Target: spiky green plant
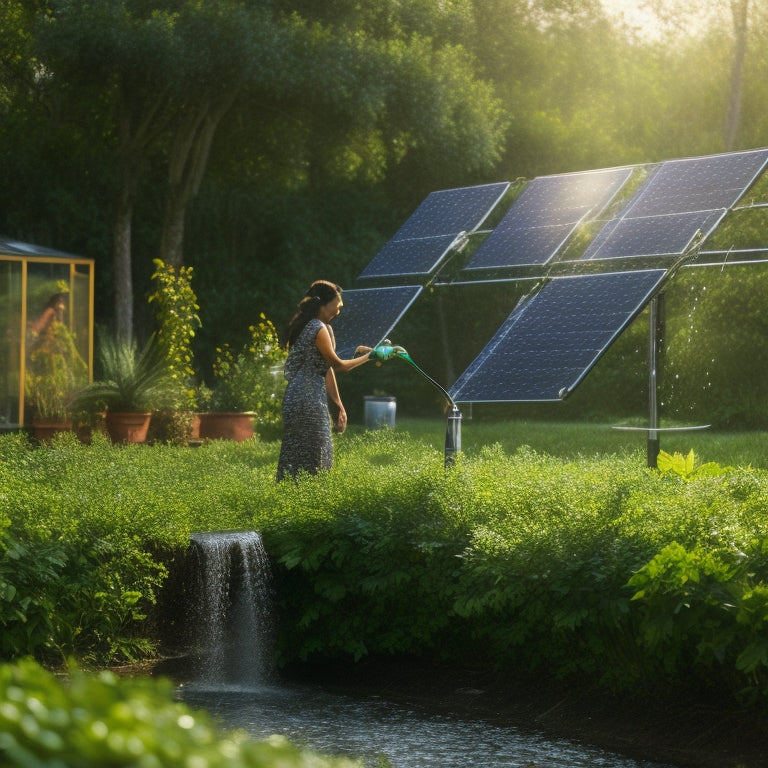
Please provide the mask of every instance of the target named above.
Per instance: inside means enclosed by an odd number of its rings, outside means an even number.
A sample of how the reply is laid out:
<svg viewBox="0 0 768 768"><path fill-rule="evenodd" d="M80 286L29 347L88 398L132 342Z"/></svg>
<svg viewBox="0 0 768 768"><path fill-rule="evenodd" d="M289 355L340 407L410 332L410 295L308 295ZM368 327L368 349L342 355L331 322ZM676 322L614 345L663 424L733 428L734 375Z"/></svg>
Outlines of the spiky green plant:
<svg viewBox="0 0 768 768"><path fill-rule="evenodd" d="M102 338L99 345L98 360L101 378L78 392L74 399L74 407L84 410L106 409L116 412L140 412L157 410L172 405L173 389L169 374L167 356L153 334L140 352L135 342L124 341L107 336Z"/></svg>

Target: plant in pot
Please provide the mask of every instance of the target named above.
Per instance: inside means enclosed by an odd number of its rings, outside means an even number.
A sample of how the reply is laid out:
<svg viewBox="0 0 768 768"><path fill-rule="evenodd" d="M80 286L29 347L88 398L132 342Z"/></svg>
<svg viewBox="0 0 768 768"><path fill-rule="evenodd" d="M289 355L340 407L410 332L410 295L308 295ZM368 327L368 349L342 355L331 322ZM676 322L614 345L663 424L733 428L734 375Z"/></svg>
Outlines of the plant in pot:
<svg viewBox="0 0 768 768"><path fill-rule="evenodd" d="M192 343L197 331L201 326L196 295L192 287L193 268L188 266L175 267L155 258L153 262L155 269L152 279L156 287L148 300L154 307L158 327L157 341L164 351L167 361L168 372L175 394L174 400L168 407L154 412L150 426L152 439L164 442L184 445L199 432L197 387L195 383L194 356Z"/></svg>
<svg viewBox="0 0 768 768"><path fill-rule="evenodd" d="M107 430L113 442L143 442L146 438L152 412L169 406L174 400L174 388L168 374L167 357L153 334L140 352L134 342L105 337L101 339L98 351L99 372L102 378L91 383L76 394L72 405L88 411L104 410Z"/></svg>
<svg viewBox="0 0 768 768"><path fill-rule="evenodd" d="M46 441L53 433L71 429L73 413L72 399L74 395L87 381L87 366L77 350L74 336L65 323L54 319L44 331L30 339L30 351L25 372L25 395L33 411L33 425L36 435Z"/></svg>
<svg viewBox="0 0 768 768"><path fill-rule="evenodd" d="M285 383L282 374L286 353L280 346L275 326L261 313L259 322L249 327L250 338L239 351L235 351L228 345L218 348L213 368L213 385L201 416L200 437L243 440L254 435L254 421L260 429L274 428L280 421L280 414Z"/></svg>

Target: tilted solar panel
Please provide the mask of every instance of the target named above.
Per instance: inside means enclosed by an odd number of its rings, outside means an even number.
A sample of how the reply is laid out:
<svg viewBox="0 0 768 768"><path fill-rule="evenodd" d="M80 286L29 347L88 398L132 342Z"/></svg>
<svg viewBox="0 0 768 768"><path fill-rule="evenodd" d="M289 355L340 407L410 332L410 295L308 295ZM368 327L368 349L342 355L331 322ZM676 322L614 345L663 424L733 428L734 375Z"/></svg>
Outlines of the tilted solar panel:
<svg viewBox="0 0 768 768"><path fill-rule="evenodd" d="M389 277L419 275L428 275L434 270L450 250L456 238L454 234L440 236L388 241L360 277Z"/></svg>
<svg viewBox="0 0 768 768"><path fill-rule="evenodd" d="M581 260L594 260L625 257L665 255L675 255L684 253L699 231L704 238L717 226L726 212L722 210L673 213L662 216L617 220L611 222L600 231Z"/></svg>
<svg viewBox="0 0 768 768"><path fill-rule="evenodd" d="M768 149L757 150L674 160L664 162L647 185L636 194L627 207L625 215L634 218L677 213L731 208L768 162Z"/></svg>
<svg viewBox="0 0 768 768"><path fill-rule="evenodd" d="M347 359L352 357L357 346L362 345L373 347L382 341L392 330L422 291L422 286L404 286L345 290L342 295L343 305L340 313L331 323L336 340L336 350L339 357Z"/></svg>
<svg viewBox="0 0 768 768"><path fill-rule="evenodd" d="M451 396L457 402L540 402L561 400L579 383L615 339L639 313L650 299L667 272L663 269L561 277L553 279L513 311L491 340L450 389Z"/></svg>
<svg viewBox="0 0 768 768"><path fill-rule="evenodd" d="M508 181L490 184L431 192L361 273L360 279L419 274L429 275L438 265L458 234L462 232L472 233L481 225L509 188Z"/></svg>
<svg viewBox="0 0 768 768"><path fill-rule="evenodd" d="M596 214L606 206L631 176L632 170L627 167L534 178L526 187L505 216L468 263L464 271L515 266L544 265L550 260L584 217Z"/></svg>
<svg viewBox="0 0 768 768"><path fill-rule="evenodd" d="M628 203L618 218L607 224L581 256L581 260L594 260L611 258L653 255L675 255L684 253L699 232L704 239L708 236L764 168L768 157L768 149L667 161L654 172Z"/></svg>

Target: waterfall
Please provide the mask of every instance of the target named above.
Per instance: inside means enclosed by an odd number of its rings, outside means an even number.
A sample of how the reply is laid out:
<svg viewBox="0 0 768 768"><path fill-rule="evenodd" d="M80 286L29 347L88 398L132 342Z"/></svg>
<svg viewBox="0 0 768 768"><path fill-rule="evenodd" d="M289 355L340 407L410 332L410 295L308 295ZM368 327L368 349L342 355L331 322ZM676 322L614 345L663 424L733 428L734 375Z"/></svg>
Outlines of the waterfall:
<svg viewBox="0 0 768 768"><path fill-rule="evenodd" d="M187 560L189 582L185 587L190 599L188 622L190 638L197 657L195 676L200 682L213 683L257 684L264 682L271 672L273 643L272 577L270 565L260 534L256 532L193 533Z"/></svg>

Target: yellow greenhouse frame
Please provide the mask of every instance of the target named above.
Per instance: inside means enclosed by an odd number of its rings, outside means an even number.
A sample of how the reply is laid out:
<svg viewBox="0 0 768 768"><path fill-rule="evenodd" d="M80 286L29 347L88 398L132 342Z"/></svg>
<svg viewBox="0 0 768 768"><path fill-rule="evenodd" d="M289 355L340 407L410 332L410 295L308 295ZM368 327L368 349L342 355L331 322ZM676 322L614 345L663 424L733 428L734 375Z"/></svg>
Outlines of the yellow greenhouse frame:
<svg viewBox="0 0 768 768"><path fill-rule="evenodd" d="M74 336L78 352L87 365L89 381L93 371L94 284L94 260L32 244L8 239L0 239L0 431L13 431L24 427L30 416L25 412L25 381L30 339L36 324L40 322L54 297L66 297L60 309L60 319Z"/></svg>

